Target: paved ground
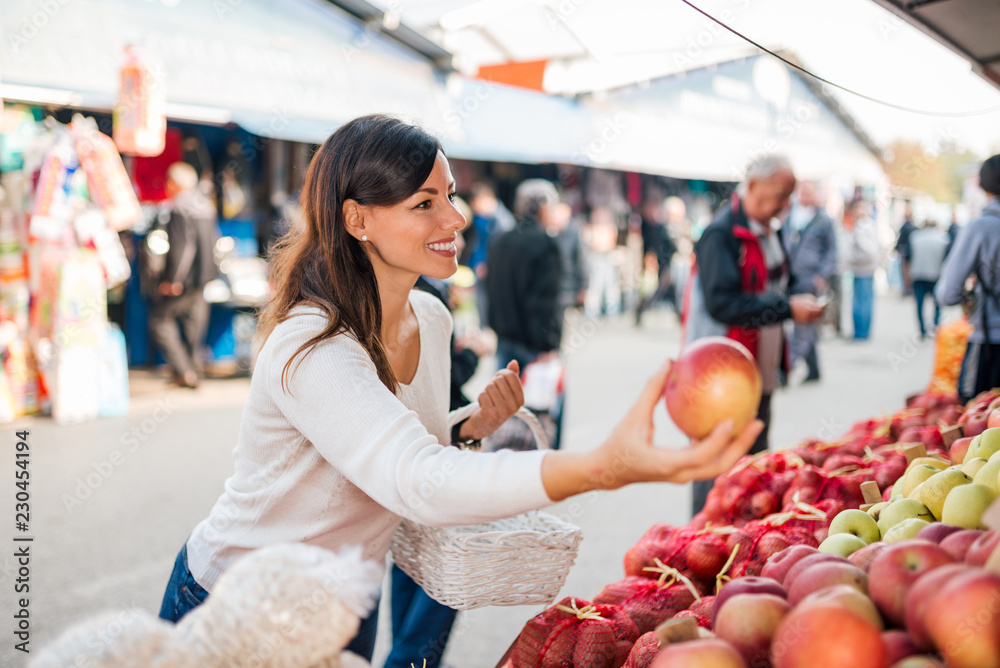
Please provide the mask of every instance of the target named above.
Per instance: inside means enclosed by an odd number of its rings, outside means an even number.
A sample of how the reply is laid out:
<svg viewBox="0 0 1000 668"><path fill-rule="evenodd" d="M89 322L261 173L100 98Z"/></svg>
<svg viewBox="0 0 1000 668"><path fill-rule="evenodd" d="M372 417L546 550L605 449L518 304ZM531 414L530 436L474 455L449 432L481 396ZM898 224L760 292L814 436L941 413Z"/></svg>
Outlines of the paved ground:
<svg viewBox="0 0 1000 668"><path fill-rule="evenodd" d="M175 555L191 528L211 507L232 467L231 454L248 385L247 379L207 381L198 391L168 389L160 379L138 372L133 375L133 406L128 416L61 428L45 418L23 420L7 427L0 480L11 481L15 430L30 429L32 486L31 647L36 651L72 622L102 609L128 609L133 606L156 611ZM812 434L840 434L856 419L892 411L902 405L904 397L926 386L932 365L933 345L915 340L912 302L891 296L879 296L872 342L858 345L827 336L822 343L823 382L780 392L775 398L772 447L787 447ZM678 327L672 313L651 312L640 330L625 319L597 324L582 322L570 332L565 443L570 450L595 448L631 403L649 374L666 356L678 353ZM553 512L572 515L586 537L562 594L589 597L622 576L622 556L646 529L655 522L685 523L690 515L689 488L656 484L602 494L582 504L557 506ZM445 660L456 668L491 668L536 608L489 608L461 614ZM13 549L0 550L0 639L0 666L26 666L25 657L14 651L10 626L15 602ZM665 446L683 443L662 409L657 416L657 440ZM10 519L6 535L13 537L13 487L6 482L1 516ZM377 657L384 656L386 639L382 637Z"/></svg>

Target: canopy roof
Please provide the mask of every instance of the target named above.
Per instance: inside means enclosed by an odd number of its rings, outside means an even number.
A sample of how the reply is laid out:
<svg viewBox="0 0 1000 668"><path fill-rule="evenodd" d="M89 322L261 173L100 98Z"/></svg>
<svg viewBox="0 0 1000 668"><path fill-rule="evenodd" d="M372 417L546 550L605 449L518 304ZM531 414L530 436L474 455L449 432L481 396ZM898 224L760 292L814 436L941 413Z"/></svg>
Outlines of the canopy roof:
<svg viewBox="0 0 1000 668"><path fill-rule="evenodd" d="M994 86L1000 89L1000 0L875 0L880 4L933 37L970 61L975 71Z"/></svg>

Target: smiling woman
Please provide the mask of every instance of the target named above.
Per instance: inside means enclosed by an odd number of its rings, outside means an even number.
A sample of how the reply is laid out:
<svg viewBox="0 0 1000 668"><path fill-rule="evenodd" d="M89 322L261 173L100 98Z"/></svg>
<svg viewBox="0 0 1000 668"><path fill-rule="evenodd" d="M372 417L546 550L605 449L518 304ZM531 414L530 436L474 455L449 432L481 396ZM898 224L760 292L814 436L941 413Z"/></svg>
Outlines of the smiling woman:
<svg viewBox="0 0 1000 668"><path fill-rule="evenodd" d="M723 423L708 438L681 449L656 448L652 441L652 411L663 391L667 366L655 374L632 409L599 448L587 453L551 452L472 453L447 445L490 435L524 403L516 362L498 372L479 397L473 414L455 430L449 429L451 316L439 300L411 289L420 275L446 279L456 271L456 235L466 222L454 205L455 182L438 141L418 128L386 116L366 116L345 124L322 145L311 162L302 196L303 222L278 243L272 261L276 293L260 318L259 353L234 454L236 468L208 517L196 526L177 558L159 615L174 622L207 598L221 574L246 552L279 543L307 543L333 550L360 543L366 557L381 565L402 517L431 526L473 525L519 514L588 490L617 488L638 481L686 481L726 471L751 445L760 427L758 422L737 436ZM378 611L367 618L348 650L371 659Z"/></svg>

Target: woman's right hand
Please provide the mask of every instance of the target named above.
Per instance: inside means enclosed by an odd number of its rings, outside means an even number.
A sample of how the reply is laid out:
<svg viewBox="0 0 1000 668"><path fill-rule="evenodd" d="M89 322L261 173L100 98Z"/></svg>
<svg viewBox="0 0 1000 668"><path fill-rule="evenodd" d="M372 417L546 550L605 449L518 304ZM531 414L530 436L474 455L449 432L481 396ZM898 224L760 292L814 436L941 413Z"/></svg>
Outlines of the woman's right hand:
<svg viewBox="0 0 1000 668"><path fill-rule="evenodd" d="M754 420L740 434L732 435L732 420L723 421L704 439L694 440L685 448L658 447L653 442L653 410L661 399L671 363L667 363L649 381L637 401L600 447L589 453L554 452L545 457L542 469L543 483L550 498L555 502L583 492L598 489L616 489L635 482L663 482L686 483L693 480L713 478L727 471L750 449L763 427L763 422Z"/></svg>

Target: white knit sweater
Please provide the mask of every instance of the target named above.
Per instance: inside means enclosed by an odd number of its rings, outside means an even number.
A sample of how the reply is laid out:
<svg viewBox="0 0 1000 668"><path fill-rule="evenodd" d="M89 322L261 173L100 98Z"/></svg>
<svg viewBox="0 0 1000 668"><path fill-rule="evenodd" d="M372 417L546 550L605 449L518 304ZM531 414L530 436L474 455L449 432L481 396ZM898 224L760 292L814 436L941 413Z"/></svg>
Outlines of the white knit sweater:
<svg viewBox="0 0 1000 668"><path fill-rule="evenodd" d="M196 526L187 542L189 565L196 580L209 591L223 572L244 552L277 543L302 542L334 550L348 544L361 544L366 557L382 563L401 516L434 526L475 524L550 505L541 480L542 452L476 453L442 445L450 442L448 419L451 315L436 298L415 290L409 298L419 324L420 355L415 377L394 396L379 380L374 363L358 342L346 333L325 341L294 361L285 391L281 381L282 368L300 346L323 328L327 320L320 310L300 307L271 333L257 360L234 454L236 468L208 517Z"/></svg>

